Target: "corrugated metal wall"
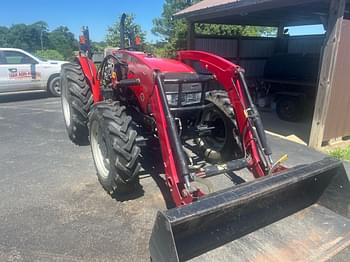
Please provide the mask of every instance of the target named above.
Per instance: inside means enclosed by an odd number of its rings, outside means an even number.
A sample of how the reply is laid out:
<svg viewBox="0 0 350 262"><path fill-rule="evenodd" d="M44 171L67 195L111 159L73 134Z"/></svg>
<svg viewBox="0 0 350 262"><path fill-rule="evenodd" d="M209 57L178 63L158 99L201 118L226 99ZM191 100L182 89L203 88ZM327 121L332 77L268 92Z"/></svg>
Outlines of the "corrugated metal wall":
<svg viewBox="0 0 350 262"><path fill-rule="evenodd" d="M266 39L268 38L255 39L249 38L251 39L224 39L206 38L202 37L200 38L196 38L195 43L195 49L198 50L210 52L216 54L236 63L240 65L245 68L247 77L259 77L263 75L264 67L266 59L272 55L274 49L275 43L275 39Z"/></svg>
<svg viewBox="0 0 350 262"><path fill-rule="evenodd" d="M262 77L266 60L273 55L275 47L276 38L242 38L222 39L210 37L197 37L195 40L195 49L214 53L238 64L245 68L247 77ZM324 36L306 36L300 37L289 37L288 50L289 53L319 53L323 42Z"/></svg>
<svg viewBox="0 0 350 262"><path fill-rule="evenodd" d="M204 38L197 38L195 41L195 49L198 50L210 52L226 58L232 58L237 56L237 48L238 40L236 39L224 39Z"/></svg>
<svg viewBox="0 0 350 262"><path fill-rule="evenodd" d="M318 36L310 36L294 37L290 37L288 47L288 52L291 53L296 53L315 54L320 53L320 49L322 45L324 40L324 36L320 36L316 35Z"/></svg>
<svg viewBox="0 0 350 262"><path fill-rule="evenodd" d="M327 114L323 141L327 141L333 138L348 136L350 136L350 62L349 58L350 50L350 20L343 20L342 29L335 69L334 81L332 89L329 108Z"/></svg>
<svg viewBox="0 0 350 262"><path fill-rule="evenodd" d="M241 39L240 42L239 56L244 58L265 57L269 57L273 54L275 45L275 39L273 38L267 39L269 38L262 38L260 39Z"/></svg>

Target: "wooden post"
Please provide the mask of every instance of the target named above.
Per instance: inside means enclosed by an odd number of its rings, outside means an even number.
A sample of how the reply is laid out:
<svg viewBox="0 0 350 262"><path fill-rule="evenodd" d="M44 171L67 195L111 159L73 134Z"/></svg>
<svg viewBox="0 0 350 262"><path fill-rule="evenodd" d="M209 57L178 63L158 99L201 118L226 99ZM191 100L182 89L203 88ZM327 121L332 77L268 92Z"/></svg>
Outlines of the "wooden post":
<svg viewBox="0 0 350 262"><path fill-rule="evenodd" d="M275 44L274 53L288 53L288 48L289 42L288 35L287 37L284 33L285 25L281 24L278 26L277 33L277 39L276 37Z"/></svg>
<svg viewBox="0 0 350 262"><path fill-rule="evenodd" d="M280 24L278 27L277 32L277 38L282 38L284 35L284 30L285 26Z"/></svg>
<svg viewBox="0 0 350 262"><path fill-rule="evenodd" d="M188 25L187 42L187 50L190 50L195 49L195 23L188 21Z"/></svg>
<svg viewBox="0 0 350 262"><path fill-rule="evenodd" d="M321 60L321 67L319 77L319 81L312 125L309 142L309 146L318 150L322 145L326 120L331 94L331 92L334 80L334 72L341 33L341 28L345 7L345 0L331 0L330 5L327 29Z"/></svg>
<svg viewBox="0 0 350 262"><path fill-rule="evenodd" d="M236 55L236 61L235 61L239 66L240 64L240 60L241 54L240 56L241 48L241 36L238 36L237 39Z"/></svg>

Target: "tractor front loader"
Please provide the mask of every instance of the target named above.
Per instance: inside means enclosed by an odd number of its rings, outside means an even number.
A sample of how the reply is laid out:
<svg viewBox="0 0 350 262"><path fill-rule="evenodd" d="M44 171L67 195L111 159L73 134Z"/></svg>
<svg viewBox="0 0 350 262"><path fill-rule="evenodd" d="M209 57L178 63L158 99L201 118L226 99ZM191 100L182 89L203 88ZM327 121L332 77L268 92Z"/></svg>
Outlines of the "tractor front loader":
<svg viewBox="0 0 350 262"><path fill-rule="evenodd" d="M308 210L295 224L285 226L286 232L296 230L305 220L320 223L309 229L313 236L314 246L306 246L311 255L324 241L324 222L330 225L327 234L329 241L343 236L345 242L350 240L349 199L349 183L341 161L329 158L307 165L287 169L281 163L285 157L274 162L271 157L272 152L267 142L261 118L250 96L242 68L216 55L198 51L180 51L176 60L157 58L151 55L124 48L111 55L106 56L98 70L92 62L87 30L81 39L82 50L74 63L64 65L62 69L62 105L67 131L71 140L78 145L90 144L98 178L104 189L110 194L127 194L140 188L139 176L145 151L160 152L160 175L175 207L158 213L150 240L150 252L152 261L182 261L190 259L225 245L231 244L247 235ZM207 178L237 171L247 169L256 179L216 192ZM297 242L291 241L288 248L296 248L295 252L300 252ZM251 259L257 258L251 247ZM304 232L306 240L309 232ZM266 237L265 241L271 241L270 237ZM123 33L121 39L126 39Z"/></svg>

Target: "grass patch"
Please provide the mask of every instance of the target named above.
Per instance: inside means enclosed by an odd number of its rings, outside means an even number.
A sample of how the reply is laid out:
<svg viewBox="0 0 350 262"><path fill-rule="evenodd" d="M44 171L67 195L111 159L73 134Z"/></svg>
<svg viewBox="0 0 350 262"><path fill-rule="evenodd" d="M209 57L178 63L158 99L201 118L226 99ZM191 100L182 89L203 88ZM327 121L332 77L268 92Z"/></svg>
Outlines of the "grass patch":
<svg viewBox="0 0 350 262"><path fill-rule="evenodd" d="M345 148L342 148L336 149L330 152L330 155L334 157L339 159L344 160L350 161L350 146L349 146Z"/></svg>

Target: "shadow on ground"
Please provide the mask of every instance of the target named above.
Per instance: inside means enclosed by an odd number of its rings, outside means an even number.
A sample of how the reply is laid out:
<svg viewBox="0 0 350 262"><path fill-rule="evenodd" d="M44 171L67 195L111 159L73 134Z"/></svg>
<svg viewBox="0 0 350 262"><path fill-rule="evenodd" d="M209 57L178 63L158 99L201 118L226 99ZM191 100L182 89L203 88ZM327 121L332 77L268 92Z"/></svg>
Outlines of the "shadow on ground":
<svg viewBox="0 0 350 262"><path fill-rule="evenodd" d="M50 96L45 92L39 91L41 92L32 92L16 93L4 94L0 94L0 103L5 103L22 101L26 101L42 99L50 98Z"/></svg>
<svg viewBox="0 0 350 262"><path fill-rule="evenodd" d="M172 199L170 191L165 182L165 180L162 174L164 174L164 167L162 166L163 162L162 157L160 153L160 150L153 150L150 148L143 148L141 162L141 164L144 170L144 173L152 178L156 184L162 195L165 204L167 208L168 209L176 207Z"/></svg>
<svg viewBox="0 0 350 262"><path fill-rule="evenodd" d="M266 130L284 137L292 141L297 142L299 141L307 144L309 140L311 127L312 123L312 117L306 117L302 121L298 122L289 122L279 119L276 113L274 112L260 111L264 126Z"/></svg>

